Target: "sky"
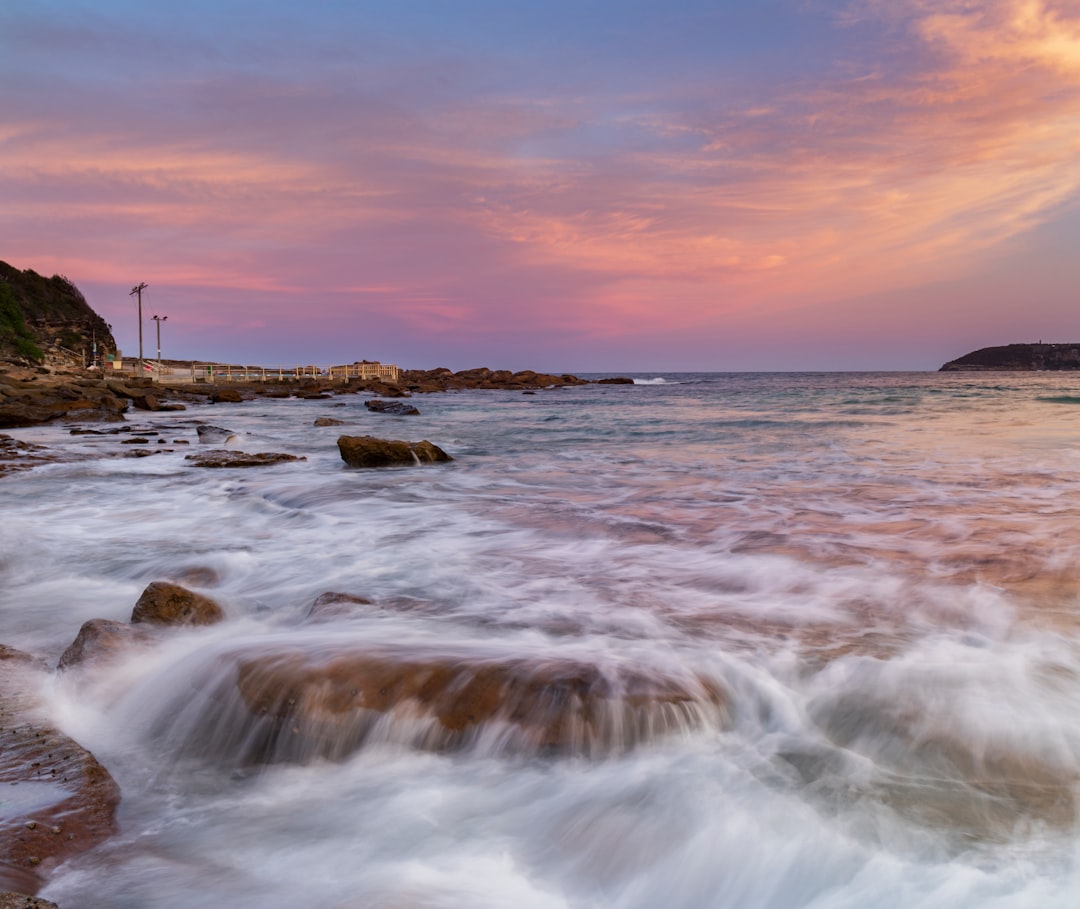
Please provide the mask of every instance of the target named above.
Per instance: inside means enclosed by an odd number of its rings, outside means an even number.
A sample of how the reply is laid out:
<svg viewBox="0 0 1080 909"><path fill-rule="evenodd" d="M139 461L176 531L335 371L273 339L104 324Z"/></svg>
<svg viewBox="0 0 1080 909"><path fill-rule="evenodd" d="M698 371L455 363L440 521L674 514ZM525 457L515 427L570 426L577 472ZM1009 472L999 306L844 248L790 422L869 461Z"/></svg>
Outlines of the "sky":
<svg viewBox="0 0 1080 909"><path fill-rule="evenodd" d="M156 355L154 315L163 315L162 356L288 366L374 359L408 368L477 367L583 372L930 369L978 347L1022 341L1080 341L1080 0L189 0L181 5L129 0L5 0L0 6L0 260L71 279L109 324L125 355L137 355L139 322L132 287L143 282L144 352Z"/></svg>

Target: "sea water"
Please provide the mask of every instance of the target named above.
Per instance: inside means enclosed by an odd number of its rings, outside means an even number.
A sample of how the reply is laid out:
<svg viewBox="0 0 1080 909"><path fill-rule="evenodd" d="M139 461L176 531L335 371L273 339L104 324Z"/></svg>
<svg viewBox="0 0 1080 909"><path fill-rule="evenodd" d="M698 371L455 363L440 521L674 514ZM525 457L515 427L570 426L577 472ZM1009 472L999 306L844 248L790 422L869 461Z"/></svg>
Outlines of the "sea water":
<svg viewBox="0 0 1080 909"><path fill-rule="evenodd" d="M420 416L390 417L365 410L364 396L256 401L127 416L154 456L128 458L122 435L70 435L64 425L10 431L66 459L0 478L0 640L56 662L86 619L126 620L148 582L171 579L215 598L228 615L221 625L184 629L40 680L51 719L96 755L123 788L117 836L55 870L41 894L65 907L439 908L783 909L1073 907L1080 896L1080 497L1080 375L986 374L639 375L636 384L420 395ZM349 470L338 456L338 434L433 441L455 458L451 464L385 470ZM218 425L232 450L289 452L306 460L250 470L199 469L184 457L199 448L197 423ZM376 710L332 707L351 666L370 672L459 672L428 702L397 675L356 698L386 696ZM276 660L302 667L308 682L261 716L242 680ZM446 710L485 671L515 704L492 703L449 733ZM312 610L325 593L339 594L338 609ZM321 415L344 425L314 427Z"/></svg>

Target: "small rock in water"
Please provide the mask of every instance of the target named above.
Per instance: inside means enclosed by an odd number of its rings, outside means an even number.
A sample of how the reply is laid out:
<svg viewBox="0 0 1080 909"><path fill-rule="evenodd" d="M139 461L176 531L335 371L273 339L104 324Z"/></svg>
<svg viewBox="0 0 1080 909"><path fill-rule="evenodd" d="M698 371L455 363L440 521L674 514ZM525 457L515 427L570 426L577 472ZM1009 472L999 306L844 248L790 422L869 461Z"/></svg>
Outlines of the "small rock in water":
<svg viewBox="0 0 1080 909"><path fill-rule="evenodd" d="M229 430L207 424L199 424L196 428L198 436L200 442L206 444L218 442L227 442L232 439L236 439L236 434Z"/></svg>
<svg viewBox="0 0 1080 909"><path fill-rule="evenodd" d="M224 617L224 612L214 600L175 584L157 581L148 585L136 604L131 617L132 624L144 622L162 625L206 625L220 622Z"/></svg>
<svg viewBox="0 0 1080 909"><path fill-rule="evenodd" d="M419 415L420 411L415 406L399 401L386 401L376 399L365 402L365 406L370 410L374 412L392 415Z"/></svg>
<svg viewBox="0 0 1080 909"><path fill-rule="evenodd" d="M341 457L350 467L371 468L394 466L414 466L418 464L450 461L454 459L440 448L429 441L411 442L396 440L387 440L369 436L340 436L337 441Z"/></svg>

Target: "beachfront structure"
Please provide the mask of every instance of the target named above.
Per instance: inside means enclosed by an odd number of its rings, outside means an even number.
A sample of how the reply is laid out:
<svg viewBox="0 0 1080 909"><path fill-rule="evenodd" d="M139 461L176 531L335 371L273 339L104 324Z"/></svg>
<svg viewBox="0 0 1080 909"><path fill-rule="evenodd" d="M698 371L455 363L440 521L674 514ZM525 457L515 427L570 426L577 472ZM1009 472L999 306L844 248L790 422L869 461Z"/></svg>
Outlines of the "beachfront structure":
<svg viewBox="0 0 1080 909"><path fill-rule="evenodd" d="M350 364L327 366L312 365L292 366L256 366L214 363L192 363L188 366L161 365L147 361L144 365L145 375L160 383L208 383L289 381L305 378L316 378L334 381L347 381L351 379L378 379L395 385L400 379L400 369L397 365L368 361L360 361Z"/></svg>

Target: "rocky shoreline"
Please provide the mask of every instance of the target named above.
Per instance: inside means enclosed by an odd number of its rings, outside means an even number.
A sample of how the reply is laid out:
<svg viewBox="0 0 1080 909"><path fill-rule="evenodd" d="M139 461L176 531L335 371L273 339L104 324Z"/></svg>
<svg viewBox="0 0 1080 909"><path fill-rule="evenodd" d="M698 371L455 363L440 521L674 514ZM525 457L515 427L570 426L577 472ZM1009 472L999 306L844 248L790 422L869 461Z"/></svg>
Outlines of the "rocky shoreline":
<svg viewBox="0 0 1080 909"><path fill-rule="evenodd" d="M0 819L0 907L54 907L33 896L57 864L109 837L115 830L115 814L122 793L95 757L42 719L33 691L50 668L33 656L0 644L0 781L14 792L42 794L37 800L9 798ZM122 446L116 456L141 457L191 443L187 440L162 437L171 427L132 425L127 418L140 412L181 411L193 406L239 403L259 396L321 398L362 392L389 399L473 389L511 390L533 395L541 390L592 384L575 376L481 368L454 373L448 369L405 371L398 386L375 380L339 382L321 378L222 385L156 385L146 379L115 379L81 369L33 367L0 360L0 428L26 427L56 422L71 424L71 434L116 435ZM121 649L151 644L163 626L221 620L220 608L205 598L174 585L154 582L135 606L130 624L99 620L87 622L61 659L56 671L76 671L81 664L107 658ZM453 459L433 444L341 435L338 444L344 463L356 469L416 465ZM0 434L0 475L60 460L63 454ZM288 455L203 449L188 459L200 467L250 467L296 459ZM199 422L198 442L227 442L229 431ZM368 409L393 416L418 412L415 407L391 400ZM632 384L632 379L600 379L605 384ZM323 418L325 426L343 422Z"/></svg>

